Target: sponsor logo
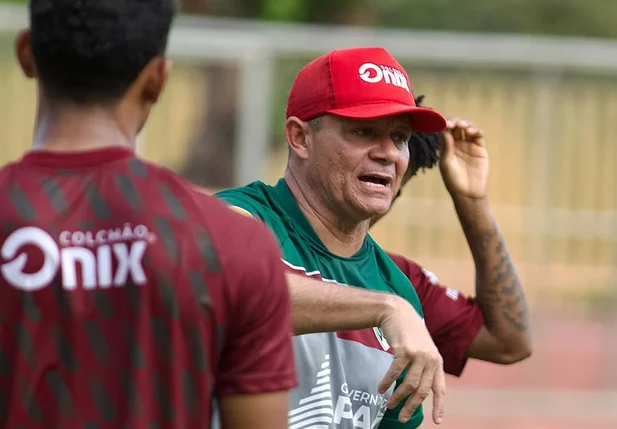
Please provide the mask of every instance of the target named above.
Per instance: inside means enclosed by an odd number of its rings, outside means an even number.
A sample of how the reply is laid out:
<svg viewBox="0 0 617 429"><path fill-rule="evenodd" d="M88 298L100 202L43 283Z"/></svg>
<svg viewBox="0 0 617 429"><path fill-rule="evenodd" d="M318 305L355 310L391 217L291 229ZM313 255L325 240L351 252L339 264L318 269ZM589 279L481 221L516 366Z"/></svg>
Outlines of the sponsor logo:
<svg viewBox="0 0 617 429"><path fill-rule="evenodd" d="M358 68L359 77L364 81L368 83L374 84L382 82L382 81L390 85L405 89L407 92L411 92L407 78L403 72L393 67L382 65L378 65L371 63L364 63Z"/></svg>
<svg viewBox="0 0 617 429"><path fill-rule="evenodd" d="M377 339L382 347L384 351L388 351L390 348L390 346L385 337L382 330L378 327L374 327L373 330Z"/></svg>
<svg viewBox="0 0 617 429"><path fill-rule="evenodd" d="M369 429L376 427L383 417L386 409L387 400L383 396L359 390L352 389L345 383L340 387L341 393L338 398L335 408L334 415L334 423L338 425L345 420L352 422L354 428ZM374 410L375 416L370 415L372 408Z"/></svg>
<svg viewBox="0 0 617 429"><path fill-rule="evenodd" d="M333 428L343 427L348 428L375 429L381 421L386 409L387 399L381 395L351 388L346 382L340 386L340 392L335 403L333 403L330 362L330 356L326 355L317 374L317 380L308 397L300 399L298 406L288 412L288 429Z"/></svg>
<svg viewBox="0 0 617 429"><path fill-rule="evenodd" d="M64 290L75 290L79 284L85 290L101 289L124 286L130 278L136 285L144 285L147 281L143 265L143 257L149 244L156 240L156 236L143 225L134 226L127 224L120 228L91 231L62 231L56 241L48 232L36 227L24 227L16 230L3 242L0 251L1 262L0 269L1 274L8 283L17 289L29 292L38 291L48 286L60 272L63 285ZM33 270L25 270L31 257L35 258L37 268ZM42 257L38 256L33 249L27 253L25 246L36 248Z"/></svg>
<svg viewBox="0 0 617 429"><path fill-rule="evenodd" d="M319 427L330 428L333 422L334 414L332 396L330 360L330 355L325 355L325 358L321 365L321 369L317 372L317 380L315 385L311 390L309 396L299 400L299 406L288 412L288 425L289 429L297 429L311 427Z"/></svg>

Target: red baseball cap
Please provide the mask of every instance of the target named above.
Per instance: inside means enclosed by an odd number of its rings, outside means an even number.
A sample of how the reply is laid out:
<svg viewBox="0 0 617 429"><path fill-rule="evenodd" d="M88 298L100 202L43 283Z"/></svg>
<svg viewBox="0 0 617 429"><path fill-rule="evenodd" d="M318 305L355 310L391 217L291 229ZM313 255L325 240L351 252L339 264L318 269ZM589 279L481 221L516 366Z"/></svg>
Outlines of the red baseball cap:
<svg viewBox="0 0 617 429"><path fill-rule="evenodd" d="M419 132L439 132L445 129L446 122L443 116L433 110L416 106L407 73L404 69L385 49L377 47L363 47L333 51L314 60L305 66L297 75L288 98L286 117L294 116L306 122L325 113L353 119L372 119L406 113L410 114L412 129Z"/></svg>

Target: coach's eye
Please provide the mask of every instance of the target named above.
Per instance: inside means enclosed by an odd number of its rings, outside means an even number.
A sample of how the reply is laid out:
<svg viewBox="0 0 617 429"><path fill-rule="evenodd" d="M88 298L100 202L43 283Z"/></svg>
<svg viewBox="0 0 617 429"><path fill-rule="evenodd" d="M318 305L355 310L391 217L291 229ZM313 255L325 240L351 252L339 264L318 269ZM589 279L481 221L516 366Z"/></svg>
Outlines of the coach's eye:
<svg viewBox="0 0 617 429"><path fill-rule="evenodd" d="M364 138L368 138L372 137L375 133L369 128L357 128L359 129L355 129L354 132L357 136Z"/></svg>

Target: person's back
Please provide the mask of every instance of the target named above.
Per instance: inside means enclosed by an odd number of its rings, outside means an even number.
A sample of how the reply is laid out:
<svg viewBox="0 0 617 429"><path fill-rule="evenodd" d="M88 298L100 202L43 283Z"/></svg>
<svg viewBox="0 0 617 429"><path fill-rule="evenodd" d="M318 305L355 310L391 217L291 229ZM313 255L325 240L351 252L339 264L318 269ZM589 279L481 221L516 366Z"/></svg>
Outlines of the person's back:
<svg viewBox="0 0 617 429"><path fill-rule="evenodd" d="M258 254L267 233L249 220L231 212L219 202L192 189L172 173L136 159L129 150L115 148L72 155L36 151L0 171L0 199L6 202L0 208L0 251L2 258L0 281L0 379L2 427L42 427L82 428L88 421L100 428L147 427L150 421L159 421L159 427L202 428L211 417L209 403L213 385L221 393L257 390L263 380L247 379L233 365L252 366L260 350L240 349L228 356L223 348L249 327L251 306L262 306L265 318L284 302L285 295L248 294L236 269L266 256ZM264 372L288 367L287 362L261 362ZM285 343L266 337L259 338L270 347L286 347ZM295 380L292 370L278 383L283 389ZM270 326L266 334L272 334L278 327ZM281 359L290 359L292 355L283 353Z"/></svg>
<svg viewBox="0 0 617 429"><path fill-rule="evenodd" d="M30 30L21 32L16 41L17 58L26 76L38 79L38 112L35 125L34 149L21 160L0 170L0 412L0 429L86 428L185 429L210 427L213 399L217 400L224 428L286 429L287 390L295 385L291 339L291 320L289 294L277 246L266 228L235 213L173 173L138 159L134 154L135 140L163 89L170 68L164 52L173 14L173 0L93 0L79 3L72 0L30 0Z"/></svg>

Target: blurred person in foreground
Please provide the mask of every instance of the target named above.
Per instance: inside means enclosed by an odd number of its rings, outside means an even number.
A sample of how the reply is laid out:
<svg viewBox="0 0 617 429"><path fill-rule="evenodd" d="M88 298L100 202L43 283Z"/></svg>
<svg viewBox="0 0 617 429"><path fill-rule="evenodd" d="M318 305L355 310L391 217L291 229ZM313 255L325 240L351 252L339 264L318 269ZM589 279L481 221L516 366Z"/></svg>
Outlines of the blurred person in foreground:
<svg viewBox="0 0 617 429"><path fill-rule="evenodd" d="M0 170L0 416L0 428L25 429L207 428L212 417L212 397L217 397L224 429L287 429L288 390L297 384L293 361L290 299L277 245L266 228L232 212L216 198L204 195L174 173L138 159L134 152L136 138L163 90L171 65L164 55L174 11L174 0L30 0L30 29L17 35L16 54L24 75L37 80L38 102L33 149L20 160Z"/></svg>
<svg viewBox="0 0 617 429"><path fill-rule="evenodd" d="M421 170L430 169L439 164L443 182L451 196L473 257L476 269L476 298L469 298L456 290L440 285L436 275L401 255L389 254L396 264L410 280L421 302L427 328L443 358L445 372L460 377L468 358L503 364L517 363L531 355L530 323L525 295L514 264L489 208L487 193L489 162L482 131L467 122L454 119L447 126L458 129L459 134L441 133L413 133L409 143L410 159L408 167L394 201L400 196L402 188ZM416 98L416 105L422 105L423 95ZM371 226L383 217L379 216L372 219Z"/></svg>
<svg viewBox="0 0 617 429"><path fill-rule="evenodd" d="M292 392L289 414L289 427L351 428L417 428L423 420L422 401L434 390L433 421L442 422L445 384L442 360L423 323L421 305L412 285L391 259L368 234L371 219L387 212L407 170L409 158L408 141L413 131L440 132L446 127L446 120L434 110L416 107L407 75L399 63L383 48L355 48L333 51L312 61L298 73L288 99L285 132L289 148L288 164L284 177L274 187L258 182L216 194L238 211L262 221L276 234L289 270L288 281L292 296L296 366L299 374L299 387ZM302 335L312 331L311 326L327 319L334 333ZM308 310L305 316L299 316L295 309ZM331 287L333 283L358 286Z"/></svg>

